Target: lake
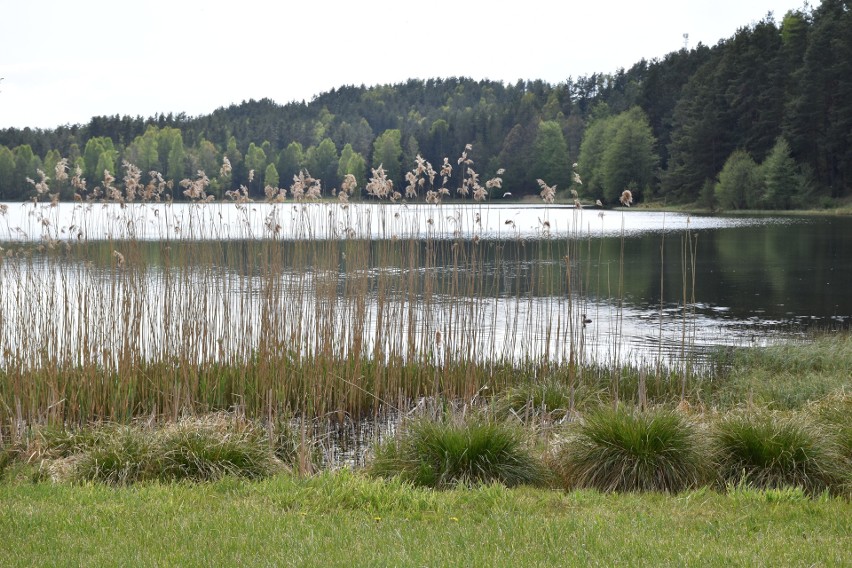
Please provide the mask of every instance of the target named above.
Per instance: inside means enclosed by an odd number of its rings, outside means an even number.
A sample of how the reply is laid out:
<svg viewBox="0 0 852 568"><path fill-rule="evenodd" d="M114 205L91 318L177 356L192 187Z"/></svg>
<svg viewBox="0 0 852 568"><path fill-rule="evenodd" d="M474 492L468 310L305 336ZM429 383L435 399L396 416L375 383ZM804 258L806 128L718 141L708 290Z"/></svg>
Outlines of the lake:
<svg viewBox="0 0 852 568"><path fill-rule="evenodd" d="M852 319L852 217L706 216L641 211L526 205L268 203L226 204L9 204L0 216L0 246L5 257L0 268L0 354L34 363L46 353L52 358L117 360L130 347L144 357L162 357L191 350L200 358L247 357L271 337L307 352L365 350L380 356L421 354L478 359L566 358L574 351L594 360L680 361L718 346L766 344L809 329L848 328Z"/></svg>

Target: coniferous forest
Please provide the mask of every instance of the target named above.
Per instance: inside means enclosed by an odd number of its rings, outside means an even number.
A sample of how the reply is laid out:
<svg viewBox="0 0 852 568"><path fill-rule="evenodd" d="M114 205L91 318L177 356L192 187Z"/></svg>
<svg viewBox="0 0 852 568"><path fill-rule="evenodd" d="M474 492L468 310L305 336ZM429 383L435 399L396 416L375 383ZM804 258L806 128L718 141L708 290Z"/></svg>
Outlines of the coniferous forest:
<svg viewBox="0 0 852 568"><path fill-rule="evenodd" d="M209 193L219 198L239 187L252 198L263 198L269 188L287 188L301 170L320 180L324 195L339 187L348 173L354 175L361 190L379 164L398 189L418 155L434 164L457 157L471 143L470 157L486 178L503 169L503 188L494 188L492 197L538 194L540 179L564 192L573 188L585 199L614 203L625 189L631 189L634 199L724 209L783 209L826 206L852 196L852 1L824 0L816 8L805 7L740 28L735 35L712 46L700 45L609 73L572 78L555 85L540 81L519 81L514 84L460 77L440 78L373 87L345 85L307 101L279 104L269 99L245 101L197 118L175 113L150 117L94 116L88 124L66 125L51 129L0 129L0 200L17 201L34 198L45 180L53 199L71 199L81 191L61 175L64 170L86 180L90 198L114 181L119 187L131 164L142 171L142 183L167 184L166 197L185 199L179 181L209 176ZM581 175L582 184L575 183L574 170Z"/></svg>

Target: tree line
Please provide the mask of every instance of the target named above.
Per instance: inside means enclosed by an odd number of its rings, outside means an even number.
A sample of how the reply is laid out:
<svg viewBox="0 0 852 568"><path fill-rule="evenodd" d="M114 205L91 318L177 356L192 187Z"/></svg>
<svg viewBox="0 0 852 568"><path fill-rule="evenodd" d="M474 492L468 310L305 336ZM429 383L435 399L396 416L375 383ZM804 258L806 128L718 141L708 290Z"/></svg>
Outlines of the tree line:
<svg viewBox="0 0 852 568"><path fill-rule="evenodd" d="M264 197L266 187L288 187L302 171L321 181L324 193L340 187L350 174L363 190L379 165L396 188L404 188L406 172L420 156L434 165L456 157L470 144L470 157L487 178L504 169L502 188L491 188L493 196L509 192L516 197L539 192L539 179L563 192L573 189L586 198L614 204L624 189L631 189L635 200L661 200L726 208L793 208L849 197L852 172L852 11L847 0L823 0L818 7L790 11L777 21L770 15L712 46L699 45L607 74L592 74L553 85L542 81L499 82L458 77L419 80L374 87L347 85L319 95L310 101L280 105L268 99L244 101L198 117L171 114L152 117L98 116L83 125L66 125L51 129L0 129L0 200L31 199L43 171L60 200L74 197L74 185L56 179L57 164L85 178L90 188L105 183L105 171L120 179L125 162L141 169L142 183L151 183L155 171L171 183L173 197L180 200L179 181L206 172L210 193L218 197L239 186L251 197ZM575 170L584 182L576 183Z"/></svg>

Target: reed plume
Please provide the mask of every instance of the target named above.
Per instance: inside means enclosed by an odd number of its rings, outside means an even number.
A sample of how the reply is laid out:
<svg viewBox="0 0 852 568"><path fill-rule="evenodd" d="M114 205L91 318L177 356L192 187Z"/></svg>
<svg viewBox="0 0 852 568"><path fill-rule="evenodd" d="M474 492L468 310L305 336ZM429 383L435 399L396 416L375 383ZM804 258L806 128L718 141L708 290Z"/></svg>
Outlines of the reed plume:
<svg viewBox="0 0 852 568"><path fill-rule="evenodd" d="M547 185L545 181L541 179L536 180L541 189L540 196L544 202L550 204L554 202L556 193L556 185L551 186Z"/></svg>

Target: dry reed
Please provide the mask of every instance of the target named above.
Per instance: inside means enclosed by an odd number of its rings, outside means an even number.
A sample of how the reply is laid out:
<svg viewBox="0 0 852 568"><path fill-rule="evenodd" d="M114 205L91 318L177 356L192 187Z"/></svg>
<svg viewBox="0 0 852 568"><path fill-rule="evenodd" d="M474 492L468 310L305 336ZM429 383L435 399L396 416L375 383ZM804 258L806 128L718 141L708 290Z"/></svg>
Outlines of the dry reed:
<svg viewBox="0 0 852 568"><path fill-rule="evenodd" d="M103 186L89 190L78 169L70 182L77 200L69 217L60 217L57 207L35 200L27 220L38 227L36 234L11 245L0 265L0 355L0 429L12 439L31 424L79 424L101 420L124 422L142 416L171 421L184 414L236 409L252 417L291 415L361 418L404 409L425 398L470 400L486 386L496 392L540 374L566 368L571 410L586 367L586 291L591 287L591 246L577 207L568 235L556 238L545 208L537 240L522 239L510 218L505 225L508 234L484 234L485 218L501 214L488 208L487 195L502 188L501 169L482 186L468 145L459 159L457 198L472 200L467 206L440 205L449 195L454 169L446 157L438 172L420 156L406 177L405 202L388 208L349 207L356 194L355 179L346 178L334 202L322 202L323 185L303 170L287 190L267 187L265 204L251 203L246 187L225 192L232 203L214 203L204 171L178 184L187 204L171 204L171 183L151 171L145 184L138 168L125 162L124 192L107 171ZM373 200L403 200L380 165L364 190ZM556 188L541 181L543 201L553 202ZM40 196L49 192L44 174L34 184ZM220 174L229 176L231 165L225 157ZM67 179L65 161L56 179Z"/></svg>

